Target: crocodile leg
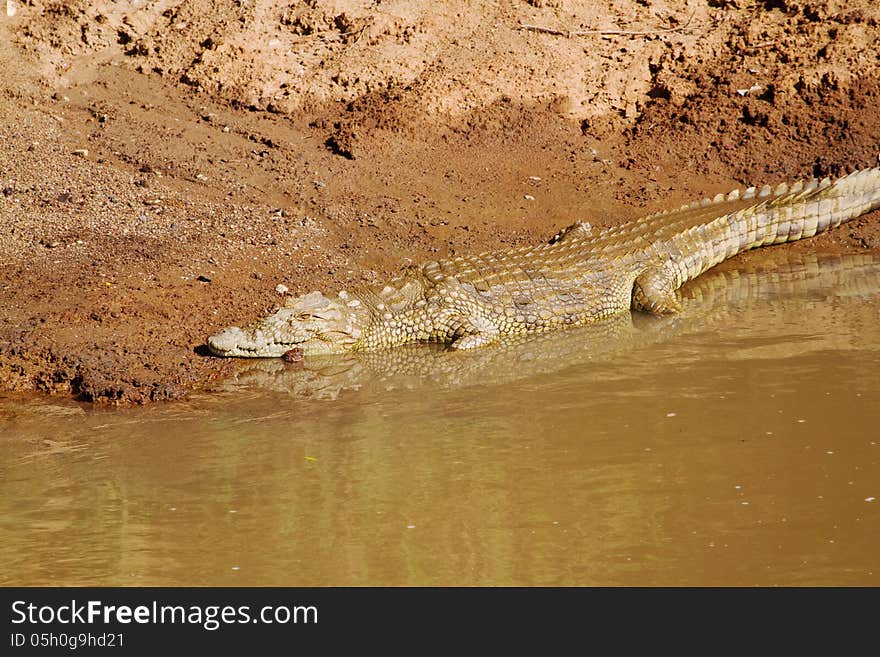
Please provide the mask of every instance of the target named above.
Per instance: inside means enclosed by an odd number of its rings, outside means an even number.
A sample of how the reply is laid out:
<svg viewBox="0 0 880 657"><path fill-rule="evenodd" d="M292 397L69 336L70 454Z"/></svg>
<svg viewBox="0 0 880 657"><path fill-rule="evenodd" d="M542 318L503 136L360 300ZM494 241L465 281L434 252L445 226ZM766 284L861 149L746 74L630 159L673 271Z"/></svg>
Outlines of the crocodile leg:
<svg viewBox="0 0 880 657"><path fill-rule="evenodd" d="M681 308L674 278L668 271L656 266L651 266L639 275L634 282L632 294L632 308L658 315L671 314L680 312Z"/></svg>
<svg viewBox="0 0 880 657"><path fill-rule="evenodd" d="M486 321L459 316L452 323L452 341L449 349L460 350L474 349L490 344L499 338L499 332L497 328Z"/></svg>
<svg viewBox="0 0 880 657"><path fill-rule="evenodd" d="M465 350L478 348L490 344L498 339L498 334L484 333L475 333L463 336L457 339L450 345L450 349L459 350Z"/></svg>

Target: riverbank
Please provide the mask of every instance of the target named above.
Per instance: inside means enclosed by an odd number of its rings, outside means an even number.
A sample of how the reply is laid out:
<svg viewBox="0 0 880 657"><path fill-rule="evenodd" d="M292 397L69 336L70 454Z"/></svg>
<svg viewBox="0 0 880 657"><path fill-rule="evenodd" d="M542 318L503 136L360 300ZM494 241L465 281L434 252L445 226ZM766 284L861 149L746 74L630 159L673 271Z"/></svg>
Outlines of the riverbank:
<svg viewBox="0 0 880 657"><path fill-rule="evenodd" d="M283 283L292 294L379 281L408 262L541 241L578 218L601 227L741 185L838 174L877 163L880 85L880 10L867 0L819 10L807 2L709 4L695 9L682 2L600 2L576 15L566 2L448 3L441 13L430 13L412 0L384 3L381 10L350 2L315 1L301 8L206 0L136 4L105 2L56 4L34 0L0 19L0 389L58 394L101 403L140 403L172 399L231 372L235 364L205 355L204 338L223 326L252 320L283 301L275 286ZM846 252L880 249L878 212L822 236L782 248Z"/></svg>

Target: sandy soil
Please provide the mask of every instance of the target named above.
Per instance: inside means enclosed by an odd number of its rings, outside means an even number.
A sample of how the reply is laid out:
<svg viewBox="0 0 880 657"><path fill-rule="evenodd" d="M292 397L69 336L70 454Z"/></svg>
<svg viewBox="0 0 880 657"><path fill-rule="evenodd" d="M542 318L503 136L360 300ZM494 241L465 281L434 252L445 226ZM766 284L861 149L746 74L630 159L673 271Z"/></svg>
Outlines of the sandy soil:
<svg viewBox="0 0 880 657"><path fill-rule="evenodd" d="M549 0L425 3L409 0L276 2L220 0L0 1L0 390L49 392L102 403L138 403L175 398L230 371L234 364L204 354L204 337L225 325L250 321L282 301L274 287L283 282L293 294L378 280L410 261L543 240L575 219L604 225L745 184L832 174L875 164L880 147L880 5L873 0L605 0L589 3ZM784 248L880 252L878 212L828 234Z"/></svg>

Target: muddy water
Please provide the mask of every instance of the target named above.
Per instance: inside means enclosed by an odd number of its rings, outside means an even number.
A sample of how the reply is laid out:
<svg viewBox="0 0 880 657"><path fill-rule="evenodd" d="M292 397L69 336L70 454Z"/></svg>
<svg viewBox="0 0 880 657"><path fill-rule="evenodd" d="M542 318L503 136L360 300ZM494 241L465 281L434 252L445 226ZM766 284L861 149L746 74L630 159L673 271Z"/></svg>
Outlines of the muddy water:
<svg viewBox="0 0 880 657"><path fill-rule="evenodd" d="M52 401L0 399L0 584L221 585L593 584L878 585L880 576L880 263L865 257L784 259L778 249L700 280L686 291L683 315L666 320L629 316L602 326L459 355L421 347L359 359L311 361L301 368L273 361L244 363L238 377L185 403L114 412Z"/></svg>

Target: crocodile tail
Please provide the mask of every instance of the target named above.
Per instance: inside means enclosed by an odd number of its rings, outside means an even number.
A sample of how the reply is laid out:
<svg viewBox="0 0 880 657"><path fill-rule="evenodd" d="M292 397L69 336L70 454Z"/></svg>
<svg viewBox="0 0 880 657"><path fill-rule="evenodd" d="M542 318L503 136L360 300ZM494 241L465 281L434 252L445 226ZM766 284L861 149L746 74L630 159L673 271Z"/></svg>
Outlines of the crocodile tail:
<svg viewBox="0 0 880 657"><path fill-rule="evenodd" d="M769 200L762 206L756 206L755 213L764 213L770 218L766 229L756 236L756 243L746 246L751 248L765 244L776 244L806 238L838 226L842 223L880 207L880 168L874 168L854 172L833 182L826 178L820 181L812 180L801 188L796 184L776 197Z"/></svg>
<svg viewBox="0 0 880 657"><path fill-rule="evenodd" d="M691 204L667 215L667 223L652 245L660 254L671 254L676 287L724 260L749 249L808 238L880 207L880 167L853 172L832 182L829 178L758 188L752 187Z"/></svg>

